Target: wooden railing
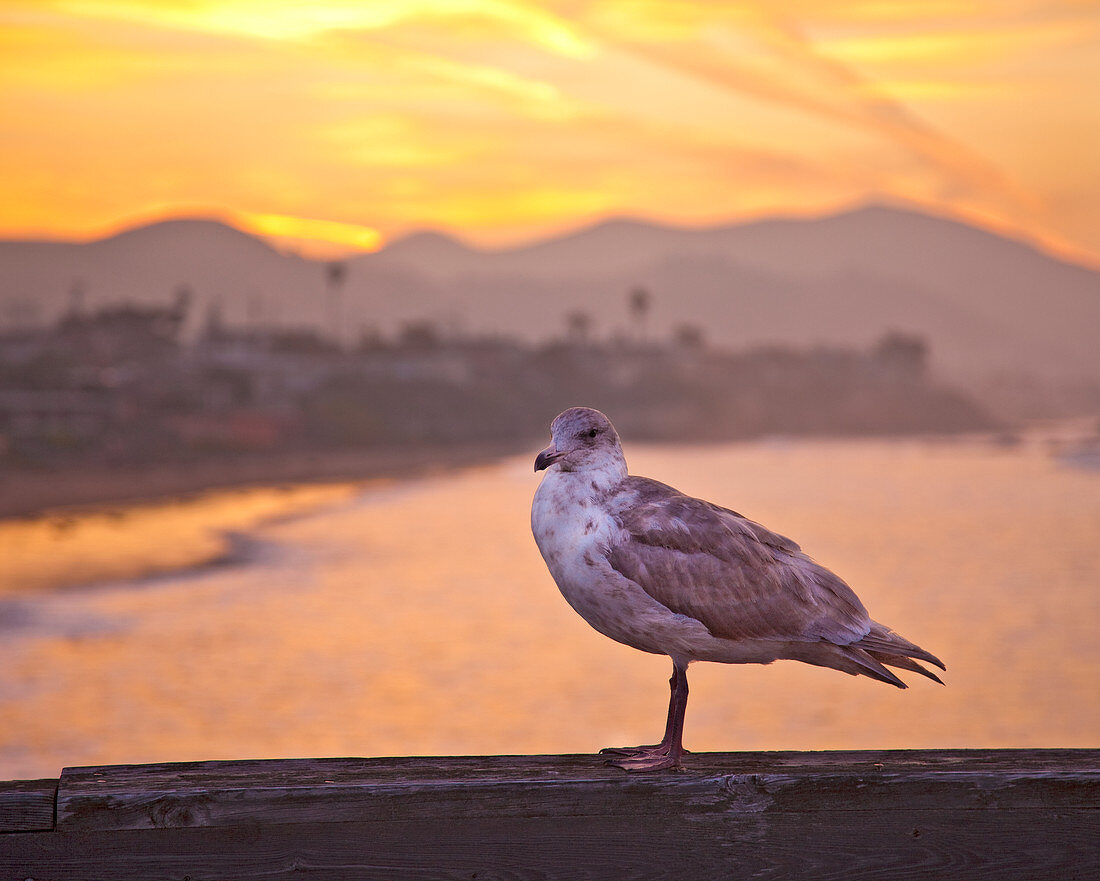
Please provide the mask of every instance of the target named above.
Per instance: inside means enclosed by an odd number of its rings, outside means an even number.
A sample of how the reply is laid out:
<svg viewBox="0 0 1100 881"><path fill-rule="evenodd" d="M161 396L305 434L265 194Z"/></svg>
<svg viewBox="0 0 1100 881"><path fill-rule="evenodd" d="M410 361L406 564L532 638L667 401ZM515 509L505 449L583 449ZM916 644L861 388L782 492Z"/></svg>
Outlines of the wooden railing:
<svg viewBox="0 0 1100 881"><path fill-rule="evenodd" d="M0 881L66 881L70 879L208 881L247 879L538 879L778 879L1100 879L1100 750L925 750L907 751L725 753L688 755L685 771L628 775L590 756L322 759L211 762L65 769L60 779L0 783Z"/></svg>

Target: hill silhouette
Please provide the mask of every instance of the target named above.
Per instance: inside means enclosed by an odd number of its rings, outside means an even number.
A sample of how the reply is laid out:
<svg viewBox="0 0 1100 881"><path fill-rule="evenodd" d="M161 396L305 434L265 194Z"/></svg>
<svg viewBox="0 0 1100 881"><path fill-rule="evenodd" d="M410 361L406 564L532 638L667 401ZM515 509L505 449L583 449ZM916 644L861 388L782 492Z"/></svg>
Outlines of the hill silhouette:
<svg viewBox="0 0 1100 881"><path fill-rule="evenodd" d="M649 333L657 338L687 323L703 328L709 343L738 347L760 343L866 346L890 328L922 335L931 341L936 369L964 379L1008 372L1048 377L1100 378L1100 347L1095 345L1095 328L1100 326L1100 273L1050 256L1030 245L964 223L902 208L873 205L822 218L768 220L700 229L685 229L631 220L614 220L522 247L493 251L474 249L449 236L427 232L397 240L379 252L349 259L338 320L348 334L368 325L388 332L412 319L459 325L468 332L508 334L532 341L563 335L568 314L584 312L594 335L605 336L628 330L627 291L641 285L650 292ZM88 304L162 302L182 285L193 291L199 321L205 306L217 302L226 321L327 326L325 264L277 251L258 239L215 220L177 220L153 224L90 243L0 241L0 321L49 320L65 309L75 284Z"/></svg>

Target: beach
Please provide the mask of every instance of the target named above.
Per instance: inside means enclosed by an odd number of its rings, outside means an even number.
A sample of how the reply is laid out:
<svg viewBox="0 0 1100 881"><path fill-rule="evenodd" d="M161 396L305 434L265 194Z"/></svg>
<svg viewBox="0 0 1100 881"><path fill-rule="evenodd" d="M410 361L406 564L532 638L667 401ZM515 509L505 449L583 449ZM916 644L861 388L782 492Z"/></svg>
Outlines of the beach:
<svg viewBox="0 0 1100 881"><path fill-rule="evenodd" d="M466 464L483 464L525 448L520 442L496 445L486 443L399 445L346 450L312 450L208 456L191 461L131 465L81 464L65 468L43 469L0 469L0 518L32 516L52 509L128 503L178 497L215 488L360 480L417 475Z"/></svg>
<svg viewBox="0 0 1100 881"><path fill-rule="evenodd" d="M344 500L369 487L380 487L390 482L486 464L515 451L511 448L459 444L330 453L306 453L212 458L194 463L115 469L95 467L45 472L20 471L0 475L0 598L57 588L157 575L187 568L229 564L247 558L251 546L247 532L270 522Z"/></svg>

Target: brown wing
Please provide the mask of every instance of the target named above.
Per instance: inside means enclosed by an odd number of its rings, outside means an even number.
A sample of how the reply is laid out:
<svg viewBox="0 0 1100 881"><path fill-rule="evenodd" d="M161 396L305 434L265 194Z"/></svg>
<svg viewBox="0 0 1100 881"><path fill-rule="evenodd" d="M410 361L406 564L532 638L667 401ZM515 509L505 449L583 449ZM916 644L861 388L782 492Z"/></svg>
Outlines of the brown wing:
<svg viewBox="0 0 1100 881"><path fill-rule="evenodd" d="M670 610L701 621L716 636L729 639L827 640L838 645L849 645L870 631L870 617L852 590L838 577L803 554L796 543L732 511L683 494L666 485L644 478L630 477L610 502L614 514L624 533L609 548L608 559L612 567Z"/></svg>

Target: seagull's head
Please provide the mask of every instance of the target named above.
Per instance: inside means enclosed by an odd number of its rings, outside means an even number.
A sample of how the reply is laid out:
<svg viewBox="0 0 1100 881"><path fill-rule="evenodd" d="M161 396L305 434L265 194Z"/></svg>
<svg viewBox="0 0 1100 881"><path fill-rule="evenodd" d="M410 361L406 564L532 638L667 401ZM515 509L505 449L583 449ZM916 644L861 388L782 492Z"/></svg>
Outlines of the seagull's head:
<svg viewBox="0 0 1100 881"><path fill-rule="evenodd" d="M626 468L618 434L609 419L601 411L583 407L573 407L559 414L551 424L552 444L539 453L535 461L535 470L540 471L556 463L562 471L577 471L612 467L625 475Z"/></svg>

